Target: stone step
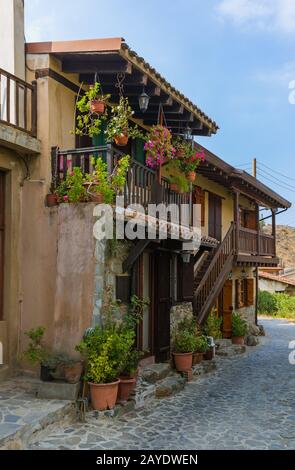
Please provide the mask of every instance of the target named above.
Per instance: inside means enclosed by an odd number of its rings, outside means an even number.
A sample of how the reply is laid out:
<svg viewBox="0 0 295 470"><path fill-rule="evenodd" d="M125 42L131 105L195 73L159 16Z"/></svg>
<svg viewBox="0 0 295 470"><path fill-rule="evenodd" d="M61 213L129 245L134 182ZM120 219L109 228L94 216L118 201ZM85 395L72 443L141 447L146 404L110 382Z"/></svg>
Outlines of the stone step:
<svg viewBox="0 0 295 470"><path fill-rule="evenodd" d="M161 398L170 396L174 395L183 389L185 386L186 381L184 377L178 376L172 376L165 379L158 385L157 386L155 390L155 395L157 398Z"/></svg>
<svg viewBox="0 0 295 470"><path fill-rule="evenodd" d="M244 345L237 345L231 344L231 346L227 347L219 348L217 349L216 354L219 356L230 357L245 353L246 351L246 346Z"/></svg>
<svg viewBox="0 0 295 470"><path fill-rule="evenodd" d="M170 363L161 363L157 364L153 364L148 366L141 369L140 374L141 379L146 382L151 384L155 384L158 381L162 380L170 375L172 371Z"/></svg>

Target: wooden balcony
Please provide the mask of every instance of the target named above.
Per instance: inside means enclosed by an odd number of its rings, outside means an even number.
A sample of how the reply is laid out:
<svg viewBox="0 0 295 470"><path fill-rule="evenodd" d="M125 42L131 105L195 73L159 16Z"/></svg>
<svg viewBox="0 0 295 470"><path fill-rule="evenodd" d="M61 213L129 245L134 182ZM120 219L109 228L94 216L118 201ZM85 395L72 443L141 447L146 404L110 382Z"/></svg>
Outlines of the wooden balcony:
<svg viewBox="0 0 295 470"><path fill-rule="evenodd" d="M0 69L0 123L5 124L11 127L24 132L32 137L36 137L37 131L37 95L36 82L30 84L2 69Z"/></svg>
<svg viewBox="0 0 295 470"><path fill-rule="evenodd" d="M130 167L128 171L126 184L123 192L125 207L136 204L140 204L146 211L149 204L158 204L162 203L167 206L173 203L179 207L182 204L188 204L190 208L189 213L189 224L184 225L192 225L192 202L191 193L176 193L170 189L168 180L162 177L160 183L156 172L132 158ZM91 161L94 156L102 156L108 165L108 172L111 174L118 160L124 154L112 145L105 146L67 150L61 150L56 147L52 149L52 180L54 189L66 176L67 172L72 170L73 167L80 167L83 173L90 173L94 170Z"/></svg>
<svg viewBox="0 0 295 470"><path fill-rule="evenodd" d="M242 227L237 228L237 239L236 243L237 257L238 263L242 263L244 261L247 263L253 263L256 259L257 263L261 260L262 264L277 264L278 260L276 257L276 243L275 236L266 234L262 232Z"/></svg>

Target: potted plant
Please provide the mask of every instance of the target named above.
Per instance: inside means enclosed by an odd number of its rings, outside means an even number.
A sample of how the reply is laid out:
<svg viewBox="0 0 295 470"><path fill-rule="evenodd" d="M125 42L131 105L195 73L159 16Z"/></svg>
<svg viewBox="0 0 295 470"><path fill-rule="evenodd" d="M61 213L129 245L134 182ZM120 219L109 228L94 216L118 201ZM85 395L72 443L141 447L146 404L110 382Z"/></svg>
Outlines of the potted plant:
<svg viewBox="0 0 295 470"><path fill-rule="evenodd" d="M246 322L239 314L234 312L232 315L232 343L235 344L243 345L244 343L244 338L247 332L248 327Z"/></svg>
<svg viewBox="0 0 295 470"><path fill-rule="evenodd" d="M208 347L207 338L203 335L201 335L196 337L196 344L195 349L193 355L193 365L195 365L199 363L203 360L204 356L204 355L207 351Z"/></svg>
<svg viewBox="0 0 295 470"><path fill-rule="evenodd" d="M120 380L118 390L118 395L117 402L125 402L129 399L131 394L135 387L137 378L139 361L144 352L131 349L127 355L126 361L124 365L123 370L119 378Z"/></svg>
<svg viewBox="0 0 295 470"><path fill-rule="evenodd" d="M52 186L51 185L50 191L51 192L46 195L46 201L45 203L47 207L53 207L57 205L58 205L58 197L54 190Z"/></svg>
<svg viewBox="0 0 295 470"><path fill-rule="evenodd" d="M190 182L194 182L196 178L196 170L201 163L205 160L205 156L204 151L200 152L196 151L195 145L194 141L185 141L183 144L184 156L181 160L180 164L182 169L186 175L187 180Z"/></svg>
<svg viewBox="0 0 295 470"><path fill-rule="evenodd" d="M108 122L105 132L106 137L109 142L114 141L116 145L121 146L126 146L130 137L137 138L143 138L143 135L136 125L131 125L130 121L134 113L129 103L128 98L121 97L118 105L112 106L111 113L111 117Z"/></svg>
<svg viewBox="0 0 295 470"><path fill-rule="evenodd" d="M93 86L92 85L77 102L76 106L80 114L77 115L76 120L76 127L75 131L76 135L82 136L85 135L91 137L91 138L101 133L102 126L102 122L106 120L105 109L105 103L110 97L110 95L102 95L100 92L100 83L96 82Z"/></svg>
<svg viewBox="0 0 295 470"><path fill-rule="evenodd" d="M192 365L192 359L193 353L196 349L196 338L195 334L188 330L181 330L183 331L178 330L175 336L174 341L174 350L173 355L176 368L179 372L185 372L191 369Z"/></svg>
<svg viewBox="0 0 295 470"><path fill-rule="evenodd" d="M58 364L62 367L62 371L65 379L68 383L74 384L79 382L83 371L83 364L81 360L72 358L65 354L63 354L59 356Z"/></svg>
<svg viewBox="0 0 295 470"><path fill-rule="evenodd" d="M146 165L155 170L162 165L175 157L176 151L172 143L172 135L170 131L165 127L161 125L152 126L149 134L146 138L146 142L144 148L147 152L146 157Z"/></svg>
<svg viewBox="0 0 295 470"><path fill-rule="evenodd" d="M88 382L90 388L91 402L94 409L101 411L108 408L112 409L115 405L117 398L119 382L119 376L122 371L127 352L130 350L134 342L134 332L119 331L115 326L111 326L104 328L98 326L88 334L76 348L85 357L87 361L85 378Z"/></svg>
<svg viewBox="0 0 295 470"><path fill-rule="evenodd" d="M43 381L52 381L53 379L52 374L55 370L57 365L57 361L55 356L49 353L45 348L43 344L43 339L46 328L40 325L39 327L30 330L24 333L30 340L29 344L27 348L24 352L24 356L27 360L33 364L40 364L40 379Z"/></svg>
<svg viewBox="0 0 295 470"><path fill-rule="evenodd" d="M71 203L86 202L89 198L86 192L86 189L84 185L85 180L82 171L79 167L74 167L72 171L69 171L65 180L61 182L61 183L55 191L58 197L58 202Z"/></svg>

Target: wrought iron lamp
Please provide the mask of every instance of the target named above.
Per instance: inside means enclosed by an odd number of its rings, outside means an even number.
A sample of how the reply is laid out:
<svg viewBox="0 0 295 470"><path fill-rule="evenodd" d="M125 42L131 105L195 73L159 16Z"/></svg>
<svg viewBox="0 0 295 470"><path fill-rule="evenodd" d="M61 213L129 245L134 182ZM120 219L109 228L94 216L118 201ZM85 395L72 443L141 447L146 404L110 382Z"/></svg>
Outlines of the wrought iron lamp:
<svg viewBox="0 0 295 470"><path fill-rule="evenodd" d="M147 110L149 105L150 97L145 91L144 87L143 90L141 94L138 99L139 103L139 107L141 112L145 113Z"/></svg>

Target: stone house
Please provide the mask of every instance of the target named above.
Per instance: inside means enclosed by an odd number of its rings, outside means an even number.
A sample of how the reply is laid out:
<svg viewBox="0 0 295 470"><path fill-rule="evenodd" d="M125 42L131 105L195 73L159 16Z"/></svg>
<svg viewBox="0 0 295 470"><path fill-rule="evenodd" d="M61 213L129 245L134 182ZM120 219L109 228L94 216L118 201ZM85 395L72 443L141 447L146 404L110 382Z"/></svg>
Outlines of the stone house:
<svg viewBox="0 0 295 470"><path fill-rule="evenodd" d="M268 292L273 293L283 293L294 296L295 294L295 280L284 275L278 274L274 274L266 272L259 268L259 290Z"/></svg>
<svg viewBox="0 0 295 470"><path fill-rule="evenodd" d="M239 311L250 322L256 322L257 267L278 265L275 247L275 217L277 209L291 207L289 202L246 172L237 170L196 142L196 147L205 153L205 162L199 166L197 180L184 195L170 190L165 175L158 175L146 166L143 142L131 139L123 150L106 142L103 133L93 139L77 137L71 133L77 96L98 77L104 92L110 94L112 103L118 103L121 89L134 109L133 121L145 131L158 122L160 112L164 115L167 127L175 134L190 132L193 137L210 136L218 131L217 124L168 82L120 38L23 44L19 28L23 26L23 1L0 2L5 9L5 21L14 33L14 40L7 48L7 40L0 41L1 61L3 48L11 57L20 56L12 65L0 62L0 74L10 78L7 82L0 81L9 112L2 114L0 125L1 191L0 222L4 220L2 235L2 282L3 312L0 318L0 339L5 345L4 363L10 371L21 364L21 353L25 345L24 331L40 325L46 326L46 340L51 348L73 354L75 346L87 328L101 322L114 300L120 300L123 306L129 303L131 294L149 298L137 335L138 348L149 349L149 360L166 361L170 356L171 326L184 314L193 312L202 324L215 304L223 322L224 337L231 337L231 316L233 310ZM194 204L199 205L200 245L198 250L185 249L182 237L176 240L171 237L118 242L113 253L106 242L96 240L93 235L95 203L63 204L53 207L45 206L46 196L57 181L61 181L72 167L88 168L91 156L102 154L110 168L123 153L132 157L125 190L126 204L142 204L146 209L149 203L180 204L187 203L191 210ZM259 207L266 207L271 211L273 234L266 235L259 231ZM144 88L150 98L148 109L144 114L138 106L138 97ZM13 109L22 110L23 122L17 114L13 122L10 117ZM9 81L15 84L14 102L9 95Z"/></svg>

